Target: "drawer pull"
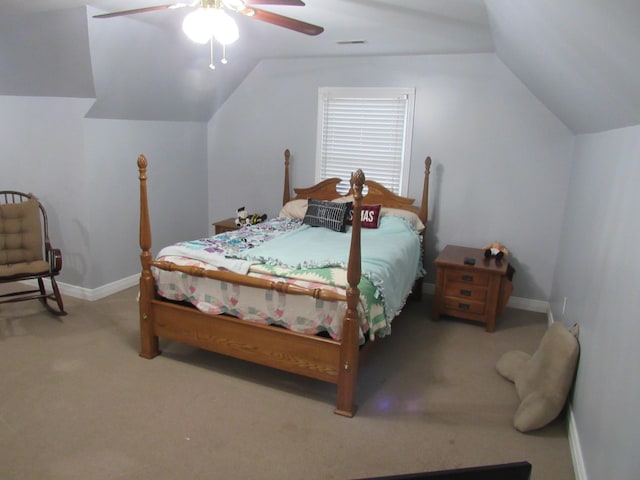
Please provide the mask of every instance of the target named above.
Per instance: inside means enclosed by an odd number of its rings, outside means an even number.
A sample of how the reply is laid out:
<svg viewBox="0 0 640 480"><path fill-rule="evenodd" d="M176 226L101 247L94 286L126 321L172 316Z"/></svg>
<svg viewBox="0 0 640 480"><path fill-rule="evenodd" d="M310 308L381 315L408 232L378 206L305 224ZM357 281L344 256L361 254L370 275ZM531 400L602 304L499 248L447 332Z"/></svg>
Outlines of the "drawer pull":
<svg viewBox="0 0 640 480"><path fill-rule="evenodd" d="M461 303L459 303L458 306L461 310L469 310L470 306L469 304Z"/></svg>
<svg viewBox="0 0 640 480"><path fill-rule="evenodd" d="M462 280L471 282L472 280L473 282L473 275L463 275L462 278Z"/></svg>
<svg viewBox="0 0 640 480"><path fill-rule="evenodd" d="M460 293L463 296L467 296L467 297L471 296L472 292L470 291L472 290L462 289L461 288Z"/></svg>

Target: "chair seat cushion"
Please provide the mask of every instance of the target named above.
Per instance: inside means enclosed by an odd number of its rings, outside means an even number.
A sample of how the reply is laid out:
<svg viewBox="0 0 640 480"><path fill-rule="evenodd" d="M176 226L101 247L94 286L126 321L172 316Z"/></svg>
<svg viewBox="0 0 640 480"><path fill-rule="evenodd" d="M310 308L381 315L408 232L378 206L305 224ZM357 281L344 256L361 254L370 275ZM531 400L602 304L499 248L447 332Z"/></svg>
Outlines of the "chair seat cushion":
<svg viewBox="0 0 640 480"><path fill-rule="evenodd" d="M41 260L29 262L24 262L13 264L4 265L0 264L0 278L10 278L16 276L27 276L40 274L49 272L49 266L48 262Z"/></svg>

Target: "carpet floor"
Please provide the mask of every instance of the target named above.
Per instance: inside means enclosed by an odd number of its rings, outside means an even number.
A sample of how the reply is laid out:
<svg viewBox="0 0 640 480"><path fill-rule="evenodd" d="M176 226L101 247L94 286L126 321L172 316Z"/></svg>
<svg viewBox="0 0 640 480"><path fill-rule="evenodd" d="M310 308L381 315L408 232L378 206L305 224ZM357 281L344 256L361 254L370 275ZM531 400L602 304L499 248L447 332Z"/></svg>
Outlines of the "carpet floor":
<svg viewBox="0 0 640 480"><path fill-rule="evenodd" d="M65 296L66 317L53 317L36 301L0 305L0 478L19 479L349 479L476 466L527 460L533 465L532 480L574 480L574 476L565 420L562 416L544 429L524 435L513 428L512 419L519 402L513 385L496 373L495 363L504 352L514 349L534 352L547 327L546 314L509 309L499 318L495 333L486 333L481 326L444 317L440 322L430 321L431 297L408 303L403 313L394 320L392 335L382 340L360 369L357 393L358 411L353 419L333 415L336 386L161 340L162 355L150 361L138 357L137 288L131 288L93 303Z"/></svg>

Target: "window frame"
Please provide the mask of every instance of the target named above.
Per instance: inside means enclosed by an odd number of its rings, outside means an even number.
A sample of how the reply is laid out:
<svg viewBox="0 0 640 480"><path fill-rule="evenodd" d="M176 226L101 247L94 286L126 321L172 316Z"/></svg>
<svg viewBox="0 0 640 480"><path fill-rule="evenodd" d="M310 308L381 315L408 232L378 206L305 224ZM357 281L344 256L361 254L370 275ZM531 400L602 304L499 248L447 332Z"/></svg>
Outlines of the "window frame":
<svg viewBox="0 0 640 480"><path fill-rule="evenodd" d="M315 173L315 181L318 182L336 175L325 175L325 143L324 132L326 131L325 124L327 102L332 98L341 99L378 99L393 100L404 97L405 103L403 133L403 139L396 145L401 146L397 171L398 182L390 182L397 186L397 191L392 187L387 187L396 194L404 196L408 195L411 150L415 102L415 88L399 87L319 87L318 92L318 106ZM361 168L367 177L367 166L362 164L363 160L353 160L352 171ZM343 178L338 187L339 191L346 191L349 187L349 178ZM385 184L384 178L381 182L379 176L370 175L366 178Z"/></svg>

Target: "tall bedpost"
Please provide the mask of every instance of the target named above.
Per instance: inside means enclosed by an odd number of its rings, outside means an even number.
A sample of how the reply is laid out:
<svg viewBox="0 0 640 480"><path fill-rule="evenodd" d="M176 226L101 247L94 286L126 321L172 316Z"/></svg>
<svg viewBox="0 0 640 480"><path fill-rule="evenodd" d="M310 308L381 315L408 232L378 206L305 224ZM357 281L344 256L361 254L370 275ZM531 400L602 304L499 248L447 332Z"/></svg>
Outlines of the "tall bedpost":
<svg viewBox="0 0 640 480"><path fill-rule="evenodd" d="M425 160L425 166L423 190L420 208L418 214L425 227L427 226L428 218L428 207L429 185L430 172L431 162L432 162L430 156L427 156ZM416 281L412 290L412 297L417 300L421 300L422 296L424 277L422 277ZM427 233L426 228L422 235L422 256L423 268L427 270L426 247L426 235Z"/></svg>
<svg viewBox="0 0 640 480"><path fill-rule="evenodd" d="M419 212L419 216L422 221L426 226L428 218L428 205L429 185L430 169L432 161L429 155L425 160L425 169L422 200Z"/></svg>
<svg viewBox="0 0 640 480"><path fill-rule="evenodd" d="M148 163L146 157L141 154L138 158L137 163L139 171L140 191L140 223L139 242L142 252L140 256L142 269L140 279L139 306L141 341L141 345L140 356L147 358L152 358L156 356L160 353L159 348L158 337L154 335L151 308L151 300L154 294L154 284L150 266L152 260L151 247L152 242L148 206L146 181L147 177L146 171Z"/></svg>
<svg viewBox="0 0 640 480"><path fill-rule="evenodd" d="M290 152L287 148L284 153L285 161L284 183L283 200L283 206L290 201L290 182L289 174L290 156Z"/></svg>
<svg viewBox="0 0 640 480"><path fill-rule="evenodd" d="M359 169L351 175L351 188L354 196L350 251L347 272L348 287L346 291L347 307L342 326L342 336L339 367L337 404L335 413L352 418L355 412L355 395L358 369L359 329L360 324L358 311L359 293L358 285L361 279L361 211L362 191L365 180L364 173Z"/></svg>

